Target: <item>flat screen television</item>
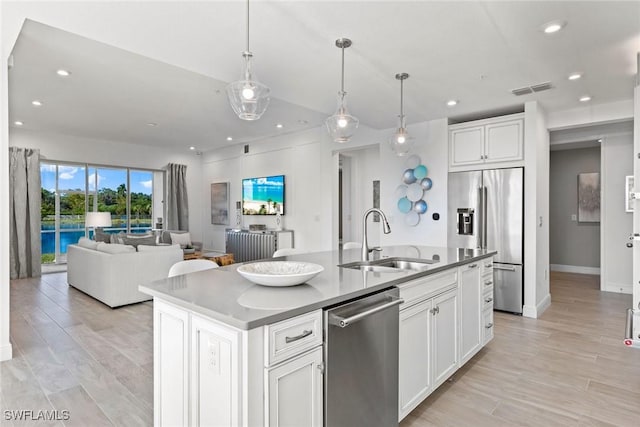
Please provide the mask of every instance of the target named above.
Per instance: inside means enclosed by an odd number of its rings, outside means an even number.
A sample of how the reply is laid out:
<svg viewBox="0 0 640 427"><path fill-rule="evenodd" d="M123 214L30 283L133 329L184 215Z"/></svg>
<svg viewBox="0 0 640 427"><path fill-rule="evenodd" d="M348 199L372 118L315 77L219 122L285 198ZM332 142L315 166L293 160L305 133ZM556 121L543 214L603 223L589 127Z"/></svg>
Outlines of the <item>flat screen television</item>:
<svg viewBox="0 0 640 427"><path fill-rule="evenodd" d="M244 215L275 215L279 212L283 216L285 212L285 175L252 178L247 178L242 180L242 209Z"/></svg>

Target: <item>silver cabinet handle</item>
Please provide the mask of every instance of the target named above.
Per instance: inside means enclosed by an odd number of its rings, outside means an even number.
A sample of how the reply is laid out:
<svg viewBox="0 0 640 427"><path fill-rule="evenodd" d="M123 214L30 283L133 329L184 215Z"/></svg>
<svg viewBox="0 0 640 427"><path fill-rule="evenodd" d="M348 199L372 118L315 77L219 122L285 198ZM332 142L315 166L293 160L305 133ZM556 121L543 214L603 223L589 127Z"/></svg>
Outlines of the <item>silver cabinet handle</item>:
<svg viewBox="0 0 640 427"><path fill-rule="evenodd" d="M394 306L404 303L404 301L402 298L398 298L391 301L368 310L354 315L347 318L344 318L340 316L334 315L331 316L330 321L331 324L335 324L343 328L368 316Z"/></svg>
<svg viewBox="0 0 640 427"><path fill-rule="evenodd" d="M490 298L486 298L485 301L484 299L485 303L489 303L493 301L493 298L492 297L488 297Z"/></svg>
<svg viewBox="0 0 640 427"><path fill-rule="evenodd" d="M491 263L487 263L486 265L485 263L485 268L489 268L493 267L493 264Z"/></svg>
<svg viewBox="0 0 640 427"><path fill-rule="evenodd" d="M433 308L429 311L431 311L432 315L435 315L439 313L439 306L437 306Z"/></svg>
<svg viewBox="0 0 640 427"><path fill-rule="evenodd" d="M285 339L285 343L290 343L299 340L312 334L314 332L311 330L302 330L304 331L300 334L296 336L292 337L286 336Z"/></svg>
<svg viewBox="0 0 640 427"><path fill-rule="evenodd" d="M514 272L516 271L516 267L512 266L506 266L498 265L494 265L493 268L499 270L513 271Z"/></svg>
<svg viewBox="0 0 640 427"><path fill-rule="evenodd" d="M467 267L470 269L477 268L478 266L478 264L472 264Z"/></svg>
<svg viewBox="0 0 640 427"><path fill-rule="evenodd" d="M485 325L485 328L488 329L492 328L493 327L493 323L487 323L489 324Z"/></svg>
<svg viewBox="0 0 640 427"><path fill-rule="evenodd" d="M485 281L484 285L487 286L489 286L493 284L493 281L489 280L487 281Z"/></svg>

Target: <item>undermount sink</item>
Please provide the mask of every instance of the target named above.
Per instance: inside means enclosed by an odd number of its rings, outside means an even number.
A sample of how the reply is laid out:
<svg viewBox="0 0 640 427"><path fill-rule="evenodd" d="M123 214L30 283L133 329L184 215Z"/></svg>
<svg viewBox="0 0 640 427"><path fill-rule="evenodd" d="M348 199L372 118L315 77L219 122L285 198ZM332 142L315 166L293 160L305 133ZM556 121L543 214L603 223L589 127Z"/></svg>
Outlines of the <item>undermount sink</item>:
<svg viewBox="0 0 640 427"><path fill-rule="evenodd" d="M399 270L415 270L417 271L427 269L432 264L438 263L438 261L427 259L405 258L395 258L386 258L370 261L360 261L339 265L339 267L346 268L364 270L362 271L383 272L396 272Z"/></svg>

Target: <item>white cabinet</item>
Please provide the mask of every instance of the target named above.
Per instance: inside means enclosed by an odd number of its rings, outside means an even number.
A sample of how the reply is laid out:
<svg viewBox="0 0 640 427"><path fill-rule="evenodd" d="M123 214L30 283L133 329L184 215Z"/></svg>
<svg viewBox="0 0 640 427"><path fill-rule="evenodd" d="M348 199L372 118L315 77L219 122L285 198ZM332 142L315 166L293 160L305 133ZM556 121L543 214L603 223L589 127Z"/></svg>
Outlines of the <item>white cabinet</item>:
<svg viewBox="0 0 640 427"><path fill-rule="evenodd" d="M464 364L479 351L482 345L482 310L483 306L481 300L483 293L483 288L481 282L479 263L473 263L459 268L459 292L460 314L460 363Z"/></svg>
<svg viewBox="0 0 640 427"><path fill-rule="evenodd" d="M298 357L267 370L268 388L266 407L267 411L268 426L272 427L297 426L322 427L323 423L323 379L322 375L323 361L322 348L318 347Z"/></svg>
<svg viewBox="0 0 640 427"><path fill-rule="evenodd" d="M450 167L468 166L502 162L515 162L524 160L524 121L521 114L482 120L449 126L449 163Z"/></svg>
<svg viewBox="0 0 640 427"><path fill-rule="evenodd" d="M481 267L482 308L482 346L486 345L493 337L494 333L493 331L494 323L493 319L494 283L494 279L493 258L483 260Z"/></svg>
<svg viewBox="0 0 640 427"><path fill-rule="evenodd" d="M425 397L429 395L432 389L430 370L431 347L430 336L432 312L431 314L432 303L430 299L400 311L399 344L399 410L401 419L422 402Z"/></svg>
<svg viewBox="0 0 640 427"><path fill-rule="evenodd" d="M458 368L458 333L457 280L456 269L436 275L430 278L413 281L401 287L400 295L405 301L400 310L399 335L399 421L424 400L434 389L448 378ZM421 297L416 293L420 290L424 291Z"/></svg>
<svg viewBox="0 0 640 427"><path fill-rule="evenodd" d="M189 313L155 299L154 304L154 397L154 425L158 426L163 425L169 426L188 425L189 408L189 386L188 382L189 364Z"/></svg>
<svg viewBox="0 0 640 427"><path fill-rule="evenodd" d="M432 311L433 317L431 330L433 335L432 342L432 379L433 387L436 388L456 371L458 367L458 320L457 289L453 289L434 298Z"/></svg>

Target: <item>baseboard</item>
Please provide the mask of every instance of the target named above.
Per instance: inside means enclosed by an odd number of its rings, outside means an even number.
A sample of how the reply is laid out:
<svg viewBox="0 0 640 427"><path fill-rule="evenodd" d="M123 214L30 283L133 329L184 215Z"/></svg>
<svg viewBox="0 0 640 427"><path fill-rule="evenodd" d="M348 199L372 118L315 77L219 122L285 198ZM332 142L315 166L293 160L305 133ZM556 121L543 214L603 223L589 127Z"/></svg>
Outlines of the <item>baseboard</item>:
<svg viewBox="0 0 640 427"><path fill-rule="evenodd" d="M523 305L523 314L522 312L523 317L538 318L551 304L551 297L548 293L536 306L528 305Z"/></svg>
<svg viewBox="0 0 640 427"><path fill-rule="evenodd" d="M11 343L7 343L7 344L0 346L0 361L4 361L12 359L12 347Z"/></svg>
<svg viewBox="0 0 640 427"><path fill-rule="evenodd" d="M600 275L600 268L593 267L579 266L568 265L554 264L550 264L550 270L553 271L582 274L596 275Z"/></svg>
<svg viewBox="0 0 640 427"><path fill-rule="evenodd" d="M602 291L619 293L628 294L633 294L633 288L632 284L611 282L607 282L602 285L601 289Z"/></svg>

